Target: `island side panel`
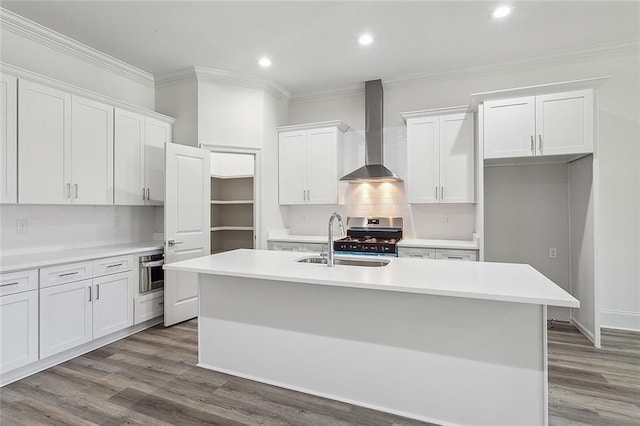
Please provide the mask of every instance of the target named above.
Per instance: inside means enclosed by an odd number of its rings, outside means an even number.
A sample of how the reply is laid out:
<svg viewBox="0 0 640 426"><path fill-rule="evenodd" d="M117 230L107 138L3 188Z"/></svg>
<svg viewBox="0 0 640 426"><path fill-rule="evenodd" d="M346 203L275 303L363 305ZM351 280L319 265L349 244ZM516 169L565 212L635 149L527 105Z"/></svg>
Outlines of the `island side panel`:
<svg viewBox="0 0 640 426"><path fill-rule="evenodd" d="M547 423L545 401L546 386L544 308L536 305L285 282L200 274L199 354L200 366L280 386L436 423L510 425Z"/></svg>

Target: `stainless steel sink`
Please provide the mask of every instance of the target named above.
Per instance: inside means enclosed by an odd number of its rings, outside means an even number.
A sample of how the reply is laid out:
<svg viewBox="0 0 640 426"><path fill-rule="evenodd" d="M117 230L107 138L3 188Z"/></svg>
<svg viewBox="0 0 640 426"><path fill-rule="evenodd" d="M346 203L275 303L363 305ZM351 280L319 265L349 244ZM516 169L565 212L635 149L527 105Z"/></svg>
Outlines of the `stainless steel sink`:
<svg viewBox="0 0 640 426"><path fill-rule="evenodd" d="M354 266L377 267L387 266L390 262L389 260L379 258L371 259L362 259L344 258L334 257L334 265ZM311 256L309 257L305 257L297 260L297 262L304 263L327 264L327 258L318 256Z"/></svg>

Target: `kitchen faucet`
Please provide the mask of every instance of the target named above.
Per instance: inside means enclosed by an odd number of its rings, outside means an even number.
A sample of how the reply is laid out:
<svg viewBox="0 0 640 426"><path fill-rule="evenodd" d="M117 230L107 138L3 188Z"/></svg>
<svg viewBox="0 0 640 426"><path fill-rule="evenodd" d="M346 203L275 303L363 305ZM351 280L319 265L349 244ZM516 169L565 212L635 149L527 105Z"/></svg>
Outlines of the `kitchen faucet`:
<svg viewBox="0 0 640 426"><path fill-rule="evenodd" d="M340 231L343 236L344 234L344 229L342 219L340 215L335 211L331 216L328 223L328 249L327 266L332 267L334 266L334 258L333 235L333 228L334 218L337 218Z"/></svg>

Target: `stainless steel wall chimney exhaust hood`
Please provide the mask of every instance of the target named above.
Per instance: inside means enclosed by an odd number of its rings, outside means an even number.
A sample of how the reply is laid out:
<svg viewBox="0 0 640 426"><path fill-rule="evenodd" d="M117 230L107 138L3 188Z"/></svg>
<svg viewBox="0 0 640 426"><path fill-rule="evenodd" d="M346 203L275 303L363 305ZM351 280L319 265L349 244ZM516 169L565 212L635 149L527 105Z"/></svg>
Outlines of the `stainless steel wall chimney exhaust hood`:
<svg viewBox="0 0 640 426"><path fill-rule="evenodd" d="M365 81L365 166L362 167L346 175L340 179L341 181L358 182L400 182L403 180L383 165L383 91L382 82L379 78L378 80Z"/></svg>

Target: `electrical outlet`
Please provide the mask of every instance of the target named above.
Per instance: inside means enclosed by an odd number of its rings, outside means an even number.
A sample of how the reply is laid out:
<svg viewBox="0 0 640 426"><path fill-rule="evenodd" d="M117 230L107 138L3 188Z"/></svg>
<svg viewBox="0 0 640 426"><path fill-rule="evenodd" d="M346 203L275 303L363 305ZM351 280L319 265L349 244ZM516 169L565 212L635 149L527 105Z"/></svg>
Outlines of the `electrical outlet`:
<svg viewBox="0 0 640 426"><path fill-rule="evenodd" d="M113 224L114 228L119 228L120 224L120 220L119 216L113 216Z"/></svg>
<svg viewBox="0 0 640 426"><path fill-rule="evenodd" d="M557 249L555 248L549 248L549 252L548 257L551 259L556 259L557 257Z"/></svg>
<svg viewBox="0 0 640 426"><path fill-rule="evenodd" d="M18 220L16 223L16 229L17 233L26 233L27 231L27 224L26 220Z"/></svg>

